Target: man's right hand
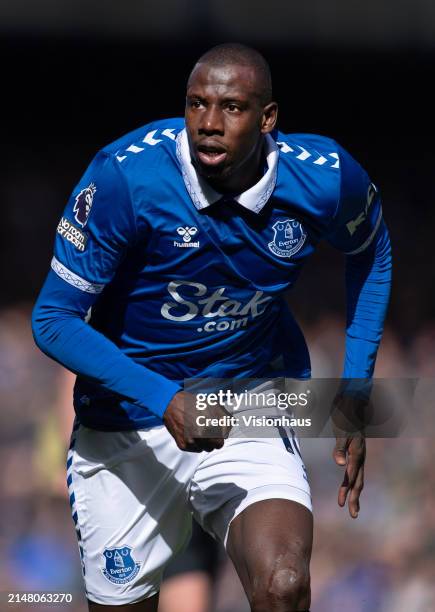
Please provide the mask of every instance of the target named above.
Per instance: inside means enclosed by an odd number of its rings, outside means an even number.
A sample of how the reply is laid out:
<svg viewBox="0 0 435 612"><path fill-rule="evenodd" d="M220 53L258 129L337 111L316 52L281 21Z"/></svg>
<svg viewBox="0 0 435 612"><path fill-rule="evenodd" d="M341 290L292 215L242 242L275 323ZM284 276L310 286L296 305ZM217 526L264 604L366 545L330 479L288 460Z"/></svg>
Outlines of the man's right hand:
<svg viewBox="0 0 435 612"><path fill-rule="evenodd" d="M222 426L216 429L217 437L204 437L201 433L201 427L195 422L199 414L195 407L195 395L183 391L176 394L169 404L163 416L163 422L179 448L184 451L195 452L210 451L221 448L224 443L224 439L228 436L230 428ZM207 417L218 418L228 415L221 406L209 406L204 413Z"/></svg>

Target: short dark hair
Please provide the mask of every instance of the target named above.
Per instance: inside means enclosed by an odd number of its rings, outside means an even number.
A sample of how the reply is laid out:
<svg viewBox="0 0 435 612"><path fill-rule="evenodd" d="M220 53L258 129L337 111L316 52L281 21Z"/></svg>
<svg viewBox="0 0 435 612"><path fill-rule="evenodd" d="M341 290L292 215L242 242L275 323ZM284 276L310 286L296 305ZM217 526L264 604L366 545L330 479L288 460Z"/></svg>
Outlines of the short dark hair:
<svg viewBox="0 0 435 612"><path fill-rule="evenodd" d="M225 43L213 47L203 54L198 60L195 65L202 63L207 63L214 66L231 65L240 65L252 67L256 71L258 78L258 93L262 104L267 104L272 101L272 81L270 68L268 63L262 54L253 48L239 43Z"/></svg>

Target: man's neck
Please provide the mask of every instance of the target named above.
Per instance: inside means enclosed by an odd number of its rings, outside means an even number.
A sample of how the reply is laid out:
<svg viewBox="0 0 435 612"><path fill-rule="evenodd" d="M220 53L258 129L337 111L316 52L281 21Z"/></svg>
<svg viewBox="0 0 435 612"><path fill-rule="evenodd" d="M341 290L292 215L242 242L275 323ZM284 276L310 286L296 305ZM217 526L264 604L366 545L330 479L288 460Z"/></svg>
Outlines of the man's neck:
<svg viewBox="0 0 435 612"><path fill-rule="evenodd" d="M222 181L217 178L209 178L205 179L210 186L216 191L223 194L232 194L237 195L246 191L258 182L264 174L267 164L264 143L261 143L258 149L252 157L243 165L236 170L233 175Z"/></svg>

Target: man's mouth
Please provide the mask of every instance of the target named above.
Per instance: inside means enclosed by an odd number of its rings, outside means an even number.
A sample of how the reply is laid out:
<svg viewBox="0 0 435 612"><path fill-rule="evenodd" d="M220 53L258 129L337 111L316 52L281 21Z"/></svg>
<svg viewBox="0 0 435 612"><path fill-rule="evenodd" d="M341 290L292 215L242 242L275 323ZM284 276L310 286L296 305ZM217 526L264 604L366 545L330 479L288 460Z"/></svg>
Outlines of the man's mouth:
<svg viewBox="0 0 435 612"><path fill-rule="evenodd" d="M221 145L217 145L212 144L208 145L204 144L200 144L197 148L197 152L198 160L203 164L207 166L217 166L223 163L227 157L227 153L225 149Z"/></svg>

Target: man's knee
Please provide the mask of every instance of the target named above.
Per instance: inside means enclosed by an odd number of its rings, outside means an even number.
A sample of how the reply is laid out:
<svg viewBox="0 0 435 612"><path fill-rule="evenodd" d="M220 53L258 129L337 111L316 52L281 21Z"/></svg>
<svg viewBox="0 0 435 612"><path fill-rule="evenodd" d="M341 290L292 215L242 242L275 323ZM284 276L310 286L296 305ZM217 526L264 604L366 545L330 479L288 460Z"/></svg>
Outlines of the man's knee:
<svg viewBox="0 0 435 612"><path fill-rule="evenodd" d="M308 611L310 603L310 577L308 565L296 563L288 563L284 559L280 560L278 559L269 572L265 572L260 576L254 577L253 581L253 587L251 595L251 612L279 612Z"/></svg>

